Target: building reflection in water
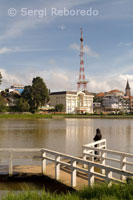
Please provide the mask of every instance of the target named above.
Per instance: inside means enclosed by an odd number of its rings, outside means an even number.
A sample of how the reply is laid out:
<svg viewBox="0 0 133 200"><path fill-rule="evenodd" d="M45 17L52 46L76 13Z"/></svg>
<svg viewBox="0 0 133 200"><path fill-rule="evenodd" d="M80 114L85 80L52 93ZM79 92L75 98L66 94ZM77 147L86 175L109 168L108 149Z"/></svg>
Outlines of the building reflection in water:
<svg viewBox="0 0 133 200"><path fill-rule="evenodd" d="M71 154L77 156L81 156L82 154L82 146L83 144L87 144L93 141L93 139L95 132L93 124L93 121L91 119L85 120L87 119L66 119L66 152L68 152L68 154Z"/></svg>

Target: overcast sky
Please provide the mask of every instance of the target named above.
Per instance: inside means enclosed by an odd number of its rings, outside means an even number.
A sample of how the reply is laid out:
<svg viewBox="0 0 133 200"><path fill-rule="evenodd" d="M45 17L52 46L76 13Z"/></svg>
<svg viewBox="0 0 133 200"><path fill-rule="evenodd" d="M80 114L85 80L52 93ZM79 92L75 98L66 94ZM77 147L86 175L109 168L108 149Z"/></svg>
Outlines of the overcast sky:
<svg viewBox="0 0 133 200"><path fill-rule="evenodd" d="M42 77L51 91L72 90L76 90L76 83L78 79L80 64L79 50L80 40L80 27L83 28L85 55L84 59L86 78L89 82L88 89L91 92L96 92L107 91L113 89L119 89L124 91L127 78L128 78L131 87L133 88L133 0L22 0L0 0L0 70L3 76L3 82L0 87L3 88L10 87L11 84L16 83L25 84L23 85L31 84L33 77L40 76ZM71 12L69 16L58 16L65 10ZM78 11L78 16L71 16L73 13ZM79 11L85 12L83 17Z"/></svg>

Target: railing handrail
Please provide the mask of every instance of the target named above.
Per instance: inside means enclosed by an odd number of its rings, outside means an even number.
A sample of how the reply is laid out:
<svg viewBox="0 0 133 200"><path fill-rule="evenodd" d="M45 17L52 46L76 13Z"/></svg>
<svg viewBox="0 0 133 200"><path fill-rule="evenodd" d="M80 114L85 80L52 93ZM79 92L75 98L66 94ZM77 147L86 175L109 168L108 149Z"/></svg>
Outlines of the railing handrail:
<svg viewBox="0 0 133 200"><path fill-rule="evenodd" d="M116 154L120 156L131 157L133 157L133 154L129 153L122 152L114 150L108 149L102 149L98 147L95 147L83 146L83 148L86 148L90 150L95 150L103 152L112 154Z"/></svg>
<svg viewBox="0 0 133 200"><path fill-rule="evenodd" d="M0 152L4 152L3 151L7 152L11 151L16 152L38 152L42 150L44 148L0 148Z"/></svg>
<svg viewBox="0 0 133 200"><path fill-rule="evenodd" d="M106 139L103 139L96 141L82 146L83 149L87 148L85 149L96 150L96 148L98 152L99 151L112 154L116 154L120 156L133 157L133 154L129 153L122 152L114 150L108 149L106 148L101 148L102 146L101 147L97 144L100 144L105 143L105 147L106 147ZM97 145L99 146L96 146Z"/></svg>
<svg viewBox="0 0 133 200"><path fill-rule="evenodd" d="M105 142L106 144L106 139L102 139L97 141L84 145L83 146L83 147L87 147L94 146L101 143Z"/></svg>

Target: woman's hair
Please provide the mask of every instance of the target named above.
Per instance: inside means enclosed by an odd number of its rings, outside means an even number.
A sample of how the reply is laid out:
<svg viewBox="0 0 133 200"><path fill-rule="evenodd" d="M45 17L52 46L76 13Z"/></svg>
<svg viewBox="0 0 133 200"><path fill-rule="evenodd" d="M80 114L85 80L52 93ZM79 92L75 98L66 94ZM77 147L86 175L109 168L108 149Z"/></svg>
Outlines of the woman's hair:
<svg viewBox="0 0 133 200"><path fill-rule="evenodd" d="M101 132L99 128L96 129L96 134L100 134L99 133L101 134Z"/></svg>

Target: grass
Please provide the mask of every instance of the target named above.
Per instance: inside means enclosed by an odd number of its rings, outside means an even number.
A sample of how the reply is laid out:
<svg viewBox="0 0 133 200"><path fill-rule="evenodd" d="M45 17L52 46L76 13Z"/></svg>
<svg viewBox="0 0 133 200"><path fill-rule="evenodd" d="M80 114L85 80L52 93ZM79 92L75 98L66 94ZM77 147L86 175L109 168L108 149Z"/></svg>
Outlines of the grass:
<svg viewBox="0 0 133 200"><path fill-rule="evenodd" d="M133 200L133 181L131 180L130 179L129 183L121 185L122 184L113 184L112 186L108 187L107 184L102 184L96 185L92 188L93 187L87 187L79 191L74 192L70 193L64 194L48 193L44 191L42 192L32 191L28 191L17 194L13 193L9 193L1 199L4 200Z"/></svg>
<svg viewBox="0 0 133 200"><path fill-rule="evenodd" d="M6 113L1 113L0 115L0 119L29 119L46 118L54 118L58 117L65 118L94 118L94 119L98 118L103 119L101 118L106 119L133 119L133 115L103 115L87 114L44 114L34 113L36 114L28 113L29 114L25 113L10 113L4 114Z"/></svg>
<svg viewBox="0 0 133 200"><path fill-rule="evenodd" d="M0 119L30 119L45 118L52 118L52 115L50 114L25 114L19 113L21 114L12 113L14 114L0 114Z"/></svg>

